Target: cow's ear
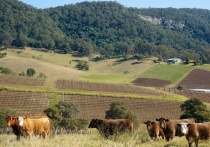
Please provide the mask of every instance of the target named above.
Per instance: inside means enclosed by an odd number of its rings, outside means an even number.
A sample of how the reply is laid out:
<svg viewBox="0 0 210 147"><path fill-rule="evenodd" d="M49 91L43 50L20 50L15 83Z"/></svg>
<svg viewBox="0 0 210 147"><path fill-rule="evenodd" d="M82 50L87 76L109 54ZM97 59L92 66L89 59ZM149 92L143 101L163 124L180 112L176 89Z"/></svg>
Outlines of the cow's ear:
<svg viewBox="0 0 210 147"><path fill-rule="evenodd" d="M187 124L187 127L191 125L192 124Z"/></svg>
<svg viewBox="0 0 210 147"><path fill-rule="evenodd" d="M165 119L166 122L170 120L169 119Z"/></svg>
<svg viewBox="0 0 210 147"><path fill-rule="evenodd" d="M144 122L144 124L147 124L147 122Z"/></svg>
<svg viewBox="0 0 210 147"><path fill-rule="evenodd" d="M156 119L156 121L160 121L160 119Z"/></svg>

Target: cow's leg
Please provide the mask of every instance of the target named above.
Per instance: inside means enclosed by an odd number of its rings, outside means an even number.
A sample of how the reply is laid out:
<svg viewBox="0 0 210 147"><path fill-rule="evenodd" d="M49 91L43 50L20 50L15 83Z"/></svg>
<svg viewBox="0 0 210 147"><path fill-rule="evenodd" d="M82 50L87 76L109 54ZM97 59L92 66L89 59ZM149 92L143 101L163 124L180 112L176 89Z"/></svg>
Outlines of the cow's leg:
<svg viewBox="0 0 210 147"><path fill-rule="evenodd" d="M17 136L16 140L19 141L20 139L20 135L17 135Z"/></svg>
<svg viewBox="0 0 210 147"><path fill-rule="evenodd" d="M198 144L199 142L196 138L195 142L195 146L198 147Z"/></svg>

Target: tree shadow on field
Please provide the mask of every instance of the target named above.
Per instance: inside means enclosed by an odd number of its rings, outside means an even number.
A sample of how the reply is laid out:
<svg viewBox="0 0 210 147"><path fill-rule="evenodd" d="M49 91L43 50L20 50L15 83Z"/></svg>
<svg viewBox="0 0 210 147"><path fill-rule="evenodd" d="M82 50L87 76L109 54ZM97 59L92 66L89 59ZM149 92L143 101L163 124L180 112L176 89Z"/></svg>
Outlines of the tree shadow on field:
<svg viewBox="0 0 210 147"><path fill-rule="evenodd" d="M123 59L119 59L115 61L116 62L112 64L114 65L117 65L127 61L129 61L129 59L125 59L127 58Z"/></svg>
<svg viewBox="0 0 210 147"><path fill-rule="evenodd" d="M142 61L139 61L131 63L131 65L134 65L144 63Z"/></svg>
<svg viewBox="0 0 210 147"><path fill-rule="evenodd" d="M82 60L70 60L76 62L80 62Z"/></svg>

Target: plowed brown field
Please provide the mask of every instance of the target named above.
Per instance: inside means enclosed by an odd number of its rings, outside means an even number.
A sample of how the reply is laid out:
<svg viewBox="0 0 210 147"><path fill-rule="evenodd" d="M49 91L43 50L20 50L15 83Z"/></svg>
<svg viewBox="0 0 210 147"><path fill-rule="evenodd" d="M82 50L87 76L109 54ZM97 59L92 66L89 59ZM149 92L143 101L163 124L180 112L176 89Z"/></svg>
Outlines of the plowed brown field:
<svg viewBox="0 0 210 147"><path fill-rule="evenodd" d="M195 69L191 71L186 78L183 79L178 85L182 86L185 89L210 89L210 71L205 70L201 69Z"/></svg>

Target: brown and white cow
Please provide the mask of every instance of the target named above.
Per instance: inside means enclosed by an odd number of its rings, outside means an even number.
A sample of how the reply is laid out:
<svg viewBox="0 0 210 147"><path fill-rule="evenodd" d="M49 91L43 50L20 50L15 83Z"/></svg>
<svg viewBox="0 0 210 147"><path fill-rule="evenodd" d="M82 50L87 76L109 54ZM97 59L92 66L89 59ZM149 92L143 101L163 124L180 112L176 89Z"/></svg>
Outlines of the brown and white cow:
<svg viewBox="0 0 210 147"><path fill-rule="evenodd" d="M182 122L191 123L195 123L195 122L194 118L184 119L172 120L171 118L171 120L163 118L159 118L161 119L155 119L160 122L160 126L163 130L165 135L166 140L169 141L171 138L171 140L176 136L180 136L178 137L184 136L181 132L180 126L179 128L177 125L178 124Z"/></svg>
<svg viewBox="0 0 210 147"><path fill-rule="evenodd" d="M51 122L49 118L47 117L37 117L32 118L19 116L17 119L18 119L18 125L20 126L22 134L24 135L22 136L27 136L31 137L33 135L37 135L44 138L49 137L51 129Z"/></svg>
<svg viewBox="0 0 210 147"><path fill-rule="evenodd" d="M129 119L92 119L88 127L89 128L94 128L98 129L99 132L107 138L111 135L125 133L123 132L130 131L128 132L133 132L133 121Z"/></svg>
<svg viewBox="0 0 210 147"><path fill-rule="evenodd" d="M198 147L199 140L208 140L210 137L210 122L200 123L187 123L183 122L177 125L181 128L181 133L183 133L185 135L189 145L189 147L191 147L192 143L195 142L196 147Z"/></svg>
<svg viewBox="0 0 210 147"><path fill-rule="evenodd" d="M162 137L163 140L165 137L164 132L162 128L160 128L160 123L158 122L154 122L148 121L143 123L147 125L147 130L149 134L149 135L151 138L152 139L157 140L158 136Z"/></svg>
<svg viewBox="0 0 210 147"><path fill-rule="evenodd" d="M21 135L21 133L17 118L12 116L8 116L6 117L5 118L6 122L7 120L7 124L10 128L11 126L13 130L13 132L16 136L17 138L15 139L19 140Z"/></svg>

